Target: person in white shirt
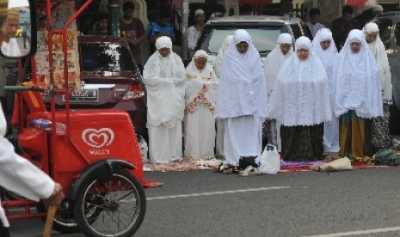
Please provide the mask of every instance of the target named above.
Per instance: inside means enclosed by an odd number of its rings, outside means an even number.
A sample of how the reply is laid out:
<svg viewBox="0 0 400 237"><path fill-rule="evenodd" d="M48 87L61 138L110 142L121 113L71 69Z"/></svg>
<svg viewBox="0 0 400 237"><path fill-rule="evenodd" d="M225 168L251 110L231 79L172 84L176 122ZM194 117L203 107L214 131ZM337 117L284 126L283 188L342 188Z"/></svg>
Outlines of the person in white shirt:
<svg viewBox="0 0 400 237"><path fill-rule="evenodd" d="M1 30L2 31L1 38L2 43L0 47L2 54L8 57L20 57L25 55L29 53L30 49L29 40L23 37L17 37L17 31L19 27L20 19L19 12L16 10L8 10L6 18Z"/></svg>
<svg viewBox="0 0 400 237"><path fill-rule="evenodd" d="M171 38L165 36L157 38L156 45L157 51L151 56L145 65L143 75L144 81L147 91L147 106L148 110L147 121L147 125L149 133L149 149L150 159L156 163L168 163L177 160L181 160L183 156L182 151L182 124L184 116L185 102L184 95L185 97L185 67L180 57L172 51L172 43Z"/></svg>
<svg viewBox="0 0 400 237"><path fill-rule="evenodd" d="M308 27L311 33L313 38L314 38L317 33L320 29L325 28L325 26L319 22L321 13L319 9L317 8L312 8L309 13L309 21L307 24Z"/></svg>
<svg viewBox="0 0 400 237"><path fill-rule="evenodd" d="M375 23L372 22L365 25L364 30L369 48L378 66L379 78L381 83L382 95L384 111L384 116L373 119L372 124L372 138L371 142L375 150L385 149L391 147L392 143L392 140L389 134L389 127L390 107L393 103L392 98L392 82L391 69L389 63L388 57L386 51L385 46L382 41L379 34L379 26Z"/></svg>
<svg viewBox="0 0 400 237"><path fill-rule="evenodd" d="M266 82L267 88L268 98L270 97L274 88L274 84L280 71L280 69L286 61L286 60L290 58L293 53L293 38L290 34L286 33L282 33L278 38L277 45L271 52L267 57L264 63L265 74L267 83ZM281 143L280 132L280 124L275 121L277 120L269 120L269 119L264 122L263 134L265 142L276 146L280 152Z"/></svg>
<svg viewBox="0 0 400 237"><path fill-rule="evenodd" d="M215 101L217 86L217 79L212 65L208 61L208 54L202 50L198 50L195 54L191 62L186 69L186 94L185 98L186 102L185 125L185 157L195 159L209 159L214 157L215 140L216 136L215 115Z"/></svg>
<svg viewBox="0 0 400 237"><path fill-rule="evenodd" d="M222 66L221 76L217 92L217 96L216 117L223 120L224 126L224 155L225 159L223 167L219 169L227 173L235 172L238 166L243 169L248 169L239 163L247 164L256 166L256 159L261 154L262 138L262 124L266 117L267 107L267 100L266 83L262 60L258 51L254 45L250 34L245 30L237 30L234 35L233 41L226 50Z"/></svg>
<svg viewBox="0 0 400 237"><path fill-rule="evenodd" d="M5 189L16 193L24 197L33 201L38 201L41 199L46 199L57 200L58 204L63 198L62 189L60 185L56 183L46 174L27 160L15 153L13 145L4 137L7 129L6 121L1 104L0 107L0 186ZM0 237L6 237L10 236L8 228L10 226L0 202Z"/></svg>
<svg viewBox="0 0 400 237"><path fill-rule="evenodd" d="M194 54L197 44L205 25L205 14L204 10L198 8L195 12L195 24L188 28L187 37L187 41L189 52L189 59Z"/></svg>
<svg viewBox="0 0 400 237"><path fill-rule="evenodd" d="M331 103L334 107L335 89L335 69L339 54L334 41L332 33L329 29L325 28L319 30L313 41L313 50L316 56L318 56L324 66L328 76ZM324 151L327 153L338 153L340 149L339 140L339 121L337 117L333 114L333 118L331 121L324 123Z"/></svg>

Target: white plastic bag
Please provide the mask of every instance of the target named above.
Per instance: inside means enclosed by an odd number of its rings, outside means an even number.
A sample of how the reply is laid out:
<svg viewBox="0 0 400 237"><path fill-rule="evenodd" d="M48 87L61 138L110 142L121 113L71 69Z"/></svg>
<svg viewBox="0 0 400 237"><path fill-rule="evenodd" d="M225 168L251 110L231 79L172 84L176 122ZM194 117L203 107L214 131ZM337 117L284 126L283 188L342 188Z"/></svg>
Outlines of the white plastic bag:
<svg viewBox="0 0 400 237"><path fill-rule="evenodd" d="M267 145L264 150L260 158L260 163L259 172L263 174L273 174L271 175L277 174L280 170L280 156L276 146L271 145Z"/></svg>
<svg viewBox="0 0 400 237"><path fill-rule="evenodd" d="M149 161L148 158L148 145L145 139L141 136L140 135L138 141L142 157L142 161L145 163Z"/></svg>

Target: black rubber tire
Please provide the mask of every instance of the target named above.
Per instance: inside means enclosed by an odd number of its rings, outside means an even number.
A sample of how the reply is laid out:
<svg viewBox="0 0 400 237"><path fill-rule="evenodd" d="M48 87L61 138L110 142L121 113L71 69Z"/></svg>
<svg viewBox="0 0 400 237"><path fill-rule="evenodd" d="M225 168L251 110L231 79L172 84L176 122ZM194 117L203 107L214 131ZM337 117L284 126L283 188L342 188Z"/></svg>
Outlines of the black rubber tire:
<svg viewBox="0 0 400 237"><path fill-rule="evenodd" d="M136 196L138 204L139 212L135 224L131 226L129 230L124 231L123 233L119 234L112 235L112 237L132 237L140 227L144 219L145 214L146 210L146 198L144 190L142 186L136 179L133 175L126 170L119 170L114 173L114 175L122 176L129 180L134 185L136 192ZM107 237L110 235L100 235L94 232L90 227L85 220L85 216L82 212L82 205L84 201L83 199L87 189L90 187L88 186L100 177L96 173L92 173L94 174L89 175L87 179L83 181L82 185L79 189L74 205L74 216L81 230L86 236L91 237Z"/></svg>
<svg viewBox="0 0 400 237"><path fill-rule="evenodd" d="M54 230L60 233L65 234L77 233L81 231L80 230L79 226L75 223L76 224L67 225L60 223L55 219L53 223L53 230Z"/></svg>

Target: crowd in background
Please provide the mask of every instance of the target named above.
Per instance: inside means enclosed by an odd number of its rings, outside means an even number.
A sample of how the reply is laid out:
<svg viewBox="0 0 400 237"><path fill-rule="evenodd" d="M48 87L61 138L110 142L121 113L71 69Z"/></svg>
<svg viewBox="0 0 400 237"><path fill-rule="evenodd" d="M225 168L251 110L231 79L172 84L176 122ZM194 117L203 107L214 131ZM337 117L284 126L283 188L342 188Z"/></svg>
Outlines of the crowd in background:
<svg viewBox="0 0 400 237"><path fill-rule="evenodd" d="M388 128L389 106L392 100L390 68L384 46L379 36L379 27L373 23L360 25L364 20L353 18L354 10L348 6L343 7L342 16L331 23L330 30L318 20L321 14L320 9L310 9L306 25L313 39L302 37L295 41L289 33L280 35L276 47L263 62L248 33L240 30L226 39L219 51L215 66L210 64L207 52L201 50L196 52L197 43L205 25L207 13L200 8L193 12L193 25L187 29L186 40L191 61L186 68L180 56L174 52L173 43L179 37L168 13L159 15L146 26L142 21L134 16L135 4L127 1L123 6L123 14L119 23L121 36L127 40L138 65L143 71L144 82L148 93L147 104L148 109L147 124L149 133L150 159L157 163L166 163L186 157L197 159L208 159L220 155L226 159L222 169L236 169L240 162L255 165L265 143L276 145L285 160L318 160L331 153L358 159L365 159L378 150L390 147L391 143ZM88 33L105 37L110 34L109 15L100 13ZM150 48L151 56L147 59L146 48Z"/></svg>
<svg viewBox="0 0 400 237"><path fill-rule="evenodd" d="M366 163L373 153L391 146L388 124L389 115L388 108L392 101L390 68L384 45L379 36L379 26L371 21L360 30L353 24L352 9L346 5L343 10L343 16L332 23L333 32L318 21L319 10L313 9L310 13L309 28L313 35L313 40L303 36L295 40L290 34L284 33L279 36L276 47L263 63L248 31L239 30L227 38L219 53L216 65L210 65L206 51L195 51L191 63L185 68L180 57L172 50L172 37L164 36L157 38L155 45L156 50L144 66L144 82L148 91L148 124L150 144L150 159L156 163L165 163L180 160L184 157L196 159L207 159L215 157L215 148L225 159L220 168L222 172L234 172L240 169L258 166L264 137L267 143L277 146L286 161L309 161L345 157ZM191 29L194 38L201 27L195 25ZM202 20L203 12L199 10L195 16Z"/></svg>

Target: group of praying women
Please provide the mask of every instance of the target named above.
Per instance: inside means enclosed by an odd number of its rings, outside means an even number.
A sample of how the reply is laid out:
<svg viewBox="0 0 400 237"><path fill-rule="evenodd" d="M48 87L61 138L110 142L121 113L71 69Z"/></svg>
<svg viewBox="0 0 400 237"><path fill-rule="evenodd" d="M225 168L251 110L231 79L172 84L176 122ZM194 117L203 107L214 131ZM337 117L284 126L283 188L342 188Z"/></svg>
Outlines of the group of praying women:
<svg viewBox="0 0 400 237"><path fill-rule="evenodd" d="M276 47L263 62L247 30L238 30L226 39L213 66L208 61L207 53L201 50L195 53L192 61L185 70L182 60L172 50L172 41L167 37L160 37L156 43L157 50L150 58L144 67L144 80L147 90L148 120L150 159L157 163L166 163L188 157L195 159L207 159L215 156L214 149L225 158L220 168L222 172L234 172L249 165L257 166L262 152L263 136L280 151L284 160L291 161L310 161L323 159L324 154L331 153L355 159L362 159L370 154L369 145L377 150L391 146L388 125L388 106L391 102L391 77L389 64L384 45L379 36L379 27L374 23L368 23L363 31L354 30L349 33L346 43L339 53L332 37L332 32L326 28L319 30L313 41L303 36L294 41L290 34L284 33L279 36Z"/></svg>

